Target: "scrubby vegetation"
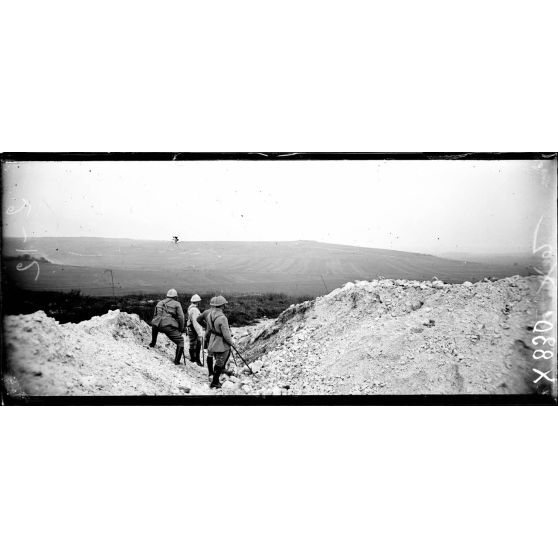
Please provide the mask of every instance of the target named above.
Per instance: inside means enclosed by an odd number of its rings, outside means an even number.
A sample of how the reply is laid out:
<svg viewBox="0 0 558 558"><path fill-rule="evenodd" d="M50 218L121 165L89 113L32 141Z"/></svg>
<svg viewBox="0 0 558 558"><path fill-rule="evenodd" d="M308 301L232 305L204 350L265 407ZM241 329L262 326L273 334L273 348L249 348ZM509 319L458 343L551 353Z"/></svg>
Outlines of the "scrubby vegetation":
<svg viewBox="0 0 558 558"><path fill-rule="evenodd" d="M155 306L161 295L131 295L116 297L82 295L78 290L67 292L43 291L33 291L17 289L8 289L4 301L4 315L26 314L41 310L61 323L71 322L76 323L107 312L112 309L119 309L125 312L138 314L143 320L149 323L152 317ZM226 312L232 326L249 325L264 317L275 318L290 305L306 300L309 297L293 296L273 293L255 294L248 295L244 294L237 295L224 293L229 302ZM192 293L186 293L178 298L186 313ZM201 309L209 308L209 300L214 294L199 294L202 298Z"/></svg>

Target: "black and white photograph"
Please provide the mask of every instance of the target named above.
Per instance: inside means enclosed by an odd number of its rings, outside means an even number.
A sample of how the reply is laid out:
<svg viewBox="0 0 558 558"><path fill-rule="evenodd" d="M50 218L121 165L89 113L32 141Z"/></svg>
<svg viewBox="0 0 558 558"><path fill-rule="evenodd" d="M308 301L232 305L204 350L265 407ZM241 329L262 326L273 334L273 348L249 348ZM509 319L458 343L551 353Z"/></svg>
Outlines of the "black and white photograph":
<svg viewBox="0 0 558 558"><path fill-rule="evenodd" d="M479 0L463 3L286 0L280 3L101 0L90 2L3 2L0 149L0 455L2 552L10 558L501 558L554 556L558 485L555 481L557 388L558 75L555 69L558 2Z"/></svg>
<svg viewBox="0 0 558 558"><path fill-rule="evenodd" d="M2 234L4 397L13 404L44 398L70 402L75 396L105 402L112 397L154 399L168 395L174 403L275 402L412 402L418 398L469 401L556 401L556 154L320 154L305 153L177 154L160 156L72 155L47 157L7 155L2 165Z"/></svg>

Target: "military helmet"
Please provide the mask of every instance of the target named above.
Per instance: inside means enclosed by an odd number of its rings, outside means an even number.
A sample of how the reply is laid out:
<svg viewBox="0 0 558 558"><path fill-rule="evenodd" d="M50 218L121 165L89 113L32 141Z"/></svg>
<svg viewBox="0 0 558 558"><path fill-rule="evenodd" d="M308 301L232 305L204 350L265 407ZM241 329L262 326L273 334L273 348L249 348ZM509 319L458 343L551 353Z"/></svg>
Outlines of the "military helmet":
<svg viewBox="0 0 558 558"><path fill-rule="evenodd" d="M222 295L218 295L220 296L213 297L210 302L210 306L217 307L223 306L224 305L228 303L228 301Z"/></svg>
<svg viewBox="0 0 558 558"><path fill-rule="evenodd" d="M195 294L191 297L191 301L192 303L199 302L201 301L201 297L197 294Z"/></svg>
<svg viewBox="0 0 558 558"><path fill-rule="evenodd" d="M176 290L171 288L172 289L169 289L166 295L168 297L178 297L178 294Z"/></svg>

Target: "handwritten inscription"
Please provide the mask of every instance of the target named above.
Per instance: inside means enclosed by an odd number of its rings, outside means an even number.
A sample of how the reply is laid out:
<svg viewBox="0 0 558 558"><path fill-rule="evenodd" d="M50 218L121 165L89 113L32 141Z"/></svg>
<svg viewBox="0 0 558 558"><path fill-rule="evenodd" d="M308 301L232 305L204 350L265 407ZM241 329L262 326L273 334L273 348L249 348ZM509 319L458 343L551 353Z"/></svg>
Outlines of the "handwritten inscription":
<svg viewBox="0 0 558 558"><path fill-rule="evenodd" d="M14 215L22 211L27 207L27 216L29 216L31 209L31 205L28 199L22 198L22 205L16 209L16 206L9 206L5 212L9 215ZM40 265L38 261L34 260L27 265L21 262L16 265L16 270L22 272L27 270L34 266L36 266L37 269L34 281L37 281L40 275ZM37 250L33 249L17 249L16 247L16 252L25 253L28 257L30 253L37 252ZM22 226L24 239L23 240L24 244L27 240L27 234L24 226Z"/></svg>
<svg viewBox="0 0 558 558"><path fill-rule="evenodd" d="M536 246L540 227L542 223L544 216L540 218L540 219L537 225L534 233L533 242L533 254L536 254L542 250L546 250L540 255L545 259L549 259L553 257L553 252L551 244L544 244L538 247Z"/></svg>
<svg viewBox="0 0 558 558"><path fill-rule="evenodd" d="M537 335L532 339L532 343L537 346L546 344L551 347L554 347L556 340L554 336L544 335ZM554 356L554 352L547 349L538 348L533 352L533 360L551 360ZM553 330L553 323L546 320L539 320L535 325L533 331L537 333L547 333ZM533 367L533 372L537 373L538 377L532 382L537 383L543 378L553 383L556 381L555 378L550 377L551 370L543 371Z"/></svg>
<svg viewBox="0 0 558 558"><path fill-rule="evenodd" d="M27 215L28 216L30 212L31 208L29 201L24 198L22 198L23 204L20 208L17 209L16 210L14 206L9 206L5 212L9 215L13 215L18 213L21 211L26 207L28 208Z"/></svg>
<svg viewBox="0 0 558 558"><path fill-rule="evenodd" d="M532 332L536 334L532 339L532 343L536 348L533 352L532 358L536 361L540 361L537 366L532 368L532 371L538 375L532 382L536 384L543 378L551 383L556 383L556 378L552 377L552 362L555 356L554 348L556 343L556 336L552 335L554 327L554 323L548 320L544 319L536 322ZM549 244L544 244L537 246L540 227L543 221L543 217L541 217L536 227L533 239L533 254L539 254L543 260L543 264L548 265L549 269L546 272L536 267L533 267L538 274L543 276L541 283L537 292L540 292L546 285L555 288L555 281L553 275L556 269L556 262L554 256L553 247ZM547 311L543 317L549 318L553 315L553 311ZM548 365L549 370L540 370L538 367L545 369Z"/></svg>
<svg viewBox="0 0 558 558"><path fill-rule="evenodd" d="M40 266L38 262L37 261L33 261L29 264L25 268L23 263L18 263L15 268L19 271L24 271L31 268L34 265L38 266L37 267L37 272L35 277L35 281L37 281L39 277L40 271Z"/></svg>

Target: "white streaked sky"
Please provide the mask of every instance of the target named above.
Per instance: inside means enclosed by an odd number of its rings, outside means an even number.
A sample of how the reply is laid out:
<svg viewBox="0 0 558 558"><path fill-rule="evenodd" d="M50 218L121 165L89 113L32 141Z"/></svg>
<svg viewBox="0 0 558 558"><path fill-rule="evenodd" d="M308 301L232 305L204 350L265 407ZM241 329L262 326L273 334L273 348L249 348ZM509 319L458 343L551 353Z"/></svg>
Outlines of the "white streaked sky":
<svg viewBox="0 0 558 558"><path fill-rule="evenodd" d="M142 162L34 162L6 163L3 168L3 234L9 236L90 236L169 240L175 234L182 240L309 240L432 253L457 252L530 252L535 228L541 216L545 215L541 232L552 234L556 199L556 164L552 161L459 161L260 161ZM10 214L21 207L24 198L30 202L30 208Z"/></svg>

